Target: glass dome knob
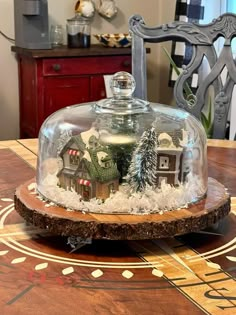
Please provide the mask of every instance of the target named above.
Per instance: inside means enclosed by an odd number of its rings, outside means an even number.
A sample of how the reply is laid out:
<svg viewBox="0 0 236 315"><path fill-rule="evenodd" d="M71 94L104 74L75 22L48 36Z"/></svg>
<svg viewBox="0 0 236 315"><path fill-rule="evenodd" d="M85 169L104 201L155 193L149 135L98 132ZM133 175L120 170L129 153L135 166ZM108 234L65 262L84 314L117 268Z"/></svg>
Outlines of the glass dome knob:
<svg viewBox="0 0 236 315"><path fill-rule="evenodd" d="M134 78L131 74L127 72L121 71L122 72L118 72L114 75L113 76L110 82L110 86L114 97L114 99L131 99L136 86L136 84Z"/></svg>

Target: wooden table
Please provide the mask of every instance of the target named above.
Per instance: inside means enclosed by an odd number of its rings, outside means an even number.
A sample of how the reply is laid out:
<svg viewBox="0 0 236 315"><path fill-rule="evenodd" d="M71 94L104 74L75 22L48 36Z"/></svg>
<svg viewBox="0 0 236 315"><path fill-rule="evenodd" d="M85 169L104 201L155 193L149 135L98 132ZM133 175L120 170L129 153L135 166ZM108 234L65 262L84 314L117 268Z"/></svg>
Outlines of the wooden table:
<svg viewBox="0 0 236 315"><path fill-rule="evenodd" d="M0 315L18 314L70 315L96 314L133 315L163 314L167 315L190 314L236 314L236 285L235 281L236 265L236 142L216 140L209 140L208 156L209 160L209 176L214 177L228 188L232 198L232 213L217 226L207 230L175 238L149 241L95 241L72 253L66 238L50 235L46 231L25 224L23 219L14 211L13 199L15 188L35 175L37 148L37 139L9 141L0 141L0 291Z"/></svg>

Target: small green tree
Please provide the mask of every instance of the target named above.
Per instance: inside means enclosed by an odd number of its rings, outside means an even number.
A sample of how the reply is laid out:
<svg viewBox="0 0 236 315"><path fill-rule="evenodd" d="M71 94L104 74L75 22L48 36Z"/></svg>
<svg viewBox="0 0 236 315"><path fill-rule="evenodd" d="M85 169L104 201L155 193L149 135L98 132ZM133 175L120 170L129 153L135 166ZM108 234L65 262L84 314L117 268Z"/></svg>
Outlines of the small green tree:
<svg viewBox="0 0 236 315"><path fill-rule="evenodd" d="M152 127L143 133L141 137L137 147L133 153L132 159L128 171L127 181L130 185L132 190L136 192L143 191L148 186L152 186L156 184L157 155L157 139L155 129Z"/></svg>

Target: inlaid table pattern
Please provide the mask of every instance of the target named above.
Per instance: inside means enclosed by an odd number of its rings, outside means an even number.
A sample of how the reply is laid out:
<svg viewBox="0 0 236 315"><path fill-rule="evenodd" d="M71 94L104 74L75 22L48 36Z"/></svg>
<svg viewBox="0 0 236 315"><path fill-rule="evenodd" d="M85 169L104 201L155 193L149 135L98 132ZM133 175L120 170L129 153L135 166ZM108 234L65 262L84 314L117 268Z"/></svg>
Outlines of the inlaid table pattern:
<svg viewBox="0 0 236 315"><path fill-rule="evenodd" d="M0 315L23 314L65 315L102 314L126 315L141 314L175 314L220 314L231 315L236 313L236 286L235 282L236 264L236 142L209 139L208 146L209 176L214 178L226 186L231 196L231 214L221 222L205 230L173 238L153 240L133 241L119 241L97 240L73 252L65 237L50 234L47 230L43 230L25 223L14 209L14 194L16 187L34 177L37 157L37 139L9 141L0 141L0 295Z"/></svg>

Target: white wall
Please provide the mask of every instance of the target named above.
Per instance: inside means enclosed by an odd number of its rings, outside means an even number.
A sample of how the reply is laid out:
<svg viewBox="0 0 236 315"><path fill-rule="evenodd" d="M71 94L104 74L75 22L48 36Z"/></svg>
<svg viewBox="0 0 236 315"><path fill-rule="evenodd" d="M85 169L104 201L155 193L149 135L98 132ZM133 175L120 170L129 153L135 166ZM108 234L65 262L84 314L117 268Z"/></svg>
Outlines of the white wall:
<svg viewBox="0 0 236 315"><path fill-rule="evenodd" d="M18 90L17 65L16 60L14 54L11 53L10 48L12 44L0 35L0 139L13 139L17 137L19 128L18 126L19 112ZM11 37L14 37L13 0L0 0L0 30L7 34Z"/></svg>
<svg viewBox="0 0 236 315"><path fill-rule="evenodd" d="M15 54L11 52L10 48L12 44L0 35L0 111L0 140L7 139L14 139L19 137L19 102L18 87L17 64ZM136 0L116 0L119 10L117 17L110 22L101 17L97 14L92 25L92 34L99 33L128 32L128 20L131 15L137 13L142 15L148 25L152 25L167 22L173 19L175 2L174 0L148 0L144 2ZM163 77L156 78L154 75L159 68L158 65L162 64L161 69L161 73L166 72L168 73L168 69L165 69L165 63L161 63L160 58L159 49L153 46L151 54L148 56L149 62L149 99L155 101L160 101L158 92L162 83L161 90L165 84ZM50 24L58 23L66 26L66 20L72 17L76 0L48 0L49 12L49 20ZM13 0L0 0L0 30L9 36L14 38L14 31ZM163 100L169 93L164 93ZM95 0L95 3L99 3L99 0ZM96 39L91 42L95 43Z"/></svg>

